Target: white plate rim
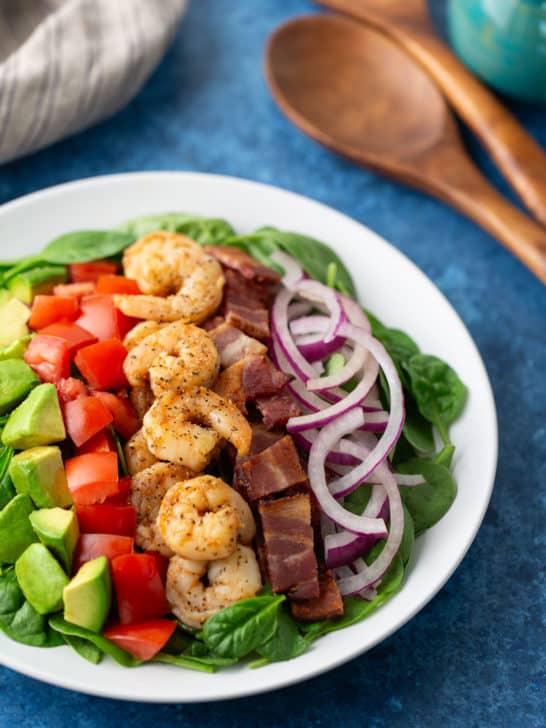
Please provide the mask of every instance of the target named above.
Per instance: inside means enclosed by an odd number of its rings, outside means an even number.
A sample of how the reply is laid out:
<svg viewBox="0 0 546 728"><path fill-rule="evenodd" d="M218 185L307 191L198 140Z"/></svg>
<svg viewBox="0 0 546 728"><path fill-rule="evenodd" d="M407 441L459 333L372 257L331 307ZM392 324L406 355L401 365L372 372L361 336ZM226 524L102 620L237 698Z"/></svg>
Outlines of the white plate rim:
<svg viewBox="0 0 546 728"><path fill-rule="evenodd" d="M136 676L141 671L151 678L154 670L164 679L168 672L177 673L176 683L165 690L158 689L157 680L136 680L122 689L102 681L90 685L85 678L106 665L93 666L81 661L80 677L68 670L51 671L50 663L31 659L31 652L53 654L53 650L39 650L14 643L0 633L0 664L29 676L57 686L103 697L151 702L176 703L221 700L247 696L280 688L305 680L332 669L364 653L402 627L434 597L458 567L473 542L487 509L494 484L498 447L498 428L493 394L486 370L476 345L461 319L445 296L425 274L405 255L360 222L324 204L282 188L236 177L194 172L148 171L91 177L61 184L31 193L0 206L0 223L27 206L51 201L73 193L100 191L109 185L127 187L143 185L151 189L156 184L180 185L190 197L192 189L203 187L219 191L237 188L243 200L263 195L275 198L281 207L306 209L334 226L358 232L368 244L402 266L419 284L417 290L426 289L431 292L456 325L457 333L465 339L466 355L472 360L480 386L480 397L487 441L484 463L480 463L484 478L479 502L472 514L471 523L458 546L457 554L422 598L387 627L361 645L358 640L342 653L313 661L300 672L290 668L306 657L244 673L245 680L226 686L222 677L225 671L214 674L191 673L159 664L138 668L136 672L112 664L108 667ZM191 692L184 690L184 678L189 674L205 678L207 688ZM352 630L355 634L366 621L316 642L315 658L319 649L325 654L327 640ZM260 223L282 225L278 218L284 215L272 206L273 212ZM300 226L292 225L292 229L320 237L309 222ZM135 209L134 214L115 217L118 221L141 214L153 214L154 209ZM208 213L212 216L230 216L219 213L213 202ZM181 203L177 209L193 212L191 204ZM161 208L155 206L158 213L174 208L171 204ZM55 648L55 652L68 652L69 648ZM456 430L463 428L466 412ZM383 612L389 607L388 603L374 614ZM443 520L424 536L442 526ZM152 690L147 687L150 683L157 683ZM405 584L395 599L404 593ZM8 644L13 647L6 652L5 648ZM242 676L240 669L236 669L236 674ZM418 551L425 546L422 540ZM70 226L57 233L68 231ZM191 690L197 681L192 680ZM285 670L277 669L284 664Z"/></svg>

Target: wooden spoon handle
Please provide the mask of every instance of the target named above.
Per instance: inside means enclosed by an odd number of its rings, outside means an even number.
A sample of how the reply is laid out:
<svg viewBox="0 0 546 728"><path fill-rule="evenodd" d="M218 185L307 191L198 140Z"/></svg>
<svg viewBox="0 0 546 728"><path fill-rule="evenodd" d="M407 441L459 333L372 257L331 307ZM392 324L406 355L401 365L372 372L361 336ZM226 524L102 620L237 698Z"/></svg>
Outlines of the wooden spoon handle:
<svg viewBox="0 0 546 728"><path fill-rule="evenodd" d="M401 11L398 17L389 17L378 12L361 0L315 0L319 4L351 16L379 28L402 45L427 71L438 84L454 108L481 140L505 177L537 219L546 226L546 154L515 118L481 82L464 66L437 35L425 15L413 18Z"/></svg>

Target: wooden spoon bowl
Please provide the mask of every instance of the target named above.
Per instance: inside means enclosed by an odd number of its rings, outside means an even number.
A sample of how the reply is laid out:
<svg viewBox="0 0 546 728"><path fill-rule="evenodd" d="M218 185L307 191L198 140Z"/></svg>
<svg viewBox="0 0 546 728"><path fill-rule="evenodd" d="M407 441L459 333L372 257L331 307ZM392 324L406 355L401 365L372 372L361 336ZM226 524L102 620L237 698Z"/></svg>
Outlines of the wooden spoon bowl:
<svg viewBox="0 0 546 728"><path fill-rule="evenodd" d="M325 146L367 167L427 191L448 202L479 223L517 255L542 281L546 283L546 233L501 196L479 172L465 151L453 116L440 92L427 74L395 43L371 28L343 17L322 15L312 15L289 21L274 32L266 50L266 75L276 101L289 118L304 132Z"/></svg>

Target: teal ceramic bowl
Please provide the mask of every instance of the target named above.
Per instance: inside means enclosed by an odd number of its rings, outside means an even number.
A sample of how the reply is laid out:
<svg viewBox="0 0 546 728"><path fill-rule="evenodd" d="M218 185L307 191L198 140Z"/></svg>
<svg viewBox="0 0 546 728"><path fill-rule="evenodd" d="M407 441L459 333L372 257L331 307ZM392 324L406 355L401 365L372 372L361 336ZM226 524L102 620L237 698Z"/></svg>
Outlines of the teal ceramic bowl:
<svg viewBox="0 0 546 728"><path fill-rule="evenodd" d="M546 0L448 0L448 24L450 39L456 52L470 69L488 83L500 91L517 98L529 101L546 102Z"/></svg>

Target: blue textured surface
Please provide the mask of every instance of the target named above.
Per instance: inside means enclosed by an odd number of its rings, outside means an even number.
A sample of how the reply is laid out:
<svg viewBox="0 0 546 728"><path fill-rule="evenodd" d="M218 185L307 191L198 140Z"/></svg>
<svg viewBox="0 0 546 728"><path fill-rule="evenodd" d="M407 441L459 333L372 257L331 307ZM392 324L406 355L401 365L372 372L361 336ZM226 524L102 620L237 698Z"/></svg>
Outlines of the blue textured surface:
<svg viewBox="0 0 546 728"><path fill-rule="evenodd" d="M500 426L500 458L495 492L484 523L466 559L440 594L404 628L366 655L329 674L273 694L225 703L191 706L157 706L121 703L92 698L42 684L0 668L0 725L62 726L69 721L79 726L149 725L260 726L512 726L545 726L546 697L545 562L546 395L546 293L543 287L489 236L445 206L353 166L318 147L293 128L275 108L266 89L261 70L263 46L268 33L287 16L313 10L304 0L195 0L170 52L140 95L118 116L87 132L0 170L0 203L53 184L93 175L134 170L179 169L226 173L271 183L314 197L358 219L394 243L433 279L460 312L484 358L495 390ZM546 146L546 117L541 109L511 106L523 123ZM506 188L475 142L468 140L471 150L492 181L506 193Z"/></svg>

